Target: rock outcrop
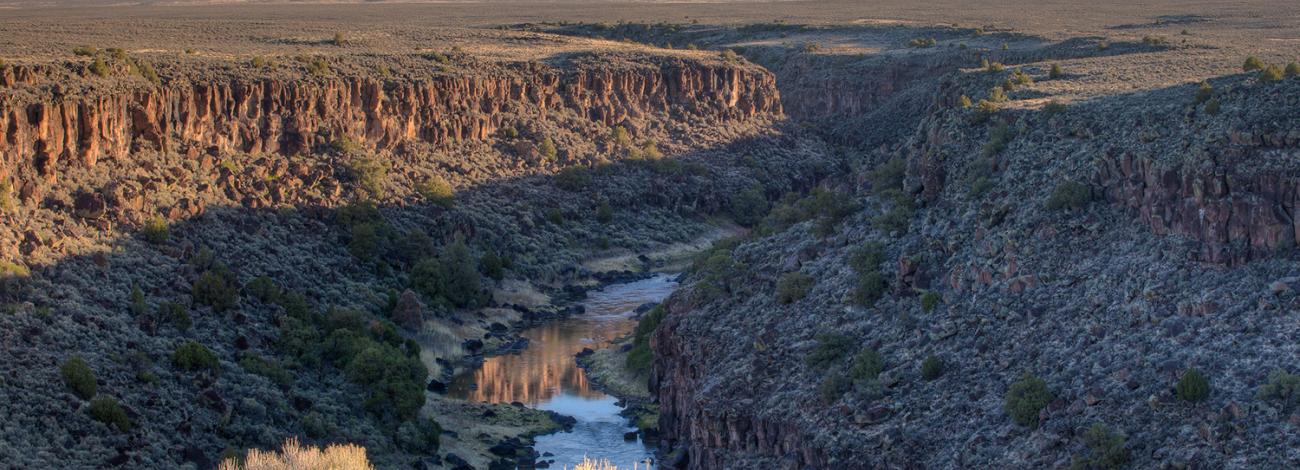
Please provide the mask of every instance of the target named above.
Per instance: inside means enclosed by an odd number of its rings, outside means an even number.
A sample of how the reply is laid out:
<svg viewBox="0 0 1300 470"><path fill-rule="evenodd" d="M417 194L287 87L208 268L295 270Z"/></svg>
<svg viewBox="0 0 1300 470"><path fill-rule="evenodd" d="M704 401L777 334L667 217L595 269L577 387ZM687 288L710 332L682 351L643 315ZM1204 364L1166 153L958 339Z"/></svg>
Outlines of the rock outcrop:
<svg viewBox="0 0 1300 470"><path fill-rule="evenodd" d="M676 60L654 66L599 69L590 67L563 72L543 67L530 67L509 76L445 76L416 81L393 80L370 77L344 77L315 80L238 79L198 83L179 83L70 97L49 96L33 102L0 94L0 176L5 168L27 179L36 176L51 181L67 165L93 166L99 158L123 158L139 145L184 151L190 154L232 152L293 154L306 153L344 134L375 150L389 150L411 142L441 143L488 138L512 115L527 114L540 117L565 110L609 126L667 109L679 116L738 119L782 112L774 77L757 67ZM0 83L15 95L15 89L37 81L38 72L11 66Z"/></svg>

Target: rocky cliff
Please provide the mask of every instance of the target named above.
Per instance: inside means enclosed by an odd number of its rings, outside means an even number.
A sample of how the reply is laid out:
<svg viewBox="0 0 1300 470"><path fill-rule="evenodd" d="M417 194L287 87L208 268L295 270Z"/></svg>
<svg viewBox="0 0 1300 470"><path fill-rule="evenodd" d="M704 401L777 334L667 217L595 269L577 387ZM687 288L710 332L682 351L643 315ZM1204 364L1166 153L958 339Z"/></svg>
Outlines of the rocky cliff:
<svg viewBox="0 0 1300 470"><path fill-rule="evenodd" d="M231 152L292 154L307 153L341 135L351 136L372 149L389 150L413 142L440 144L452 141L483 140L500 128L505 120L520 113L543 118L549 113L567 110L604 125L619 125L630 119L668 111L680 117L691 116L727 120L782 113L773 76L754 66L675 60L647 66L563 71L539 66L525 66L504 75L445 76L409 81L360 76L290 81L236 78L102 91L81 96L60 96L56 90L40 99L15 98L24 86L39 82L39 70L21 66L9 67L0 83L0 160L6 170L24 180L51 180L67 165L93 166L99 158L122 158L140 144L196 154Z"/></svg>

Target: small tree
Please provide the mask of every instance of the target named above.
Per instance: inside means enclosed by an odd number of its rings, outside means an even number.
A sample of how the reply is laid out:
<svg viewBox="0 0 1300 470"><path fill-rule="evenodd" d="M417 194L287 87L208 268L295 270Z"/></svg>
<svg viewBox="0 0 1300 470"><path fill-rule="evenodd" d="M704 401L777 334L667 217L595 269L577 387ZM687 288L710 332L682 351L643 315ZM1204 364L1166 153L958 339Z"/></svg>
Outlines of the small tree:
<svg viewBox="0 0 1300 470"><path fill-rule="evenodd" d="M100 396L91 401L89 409L89 414L96 420L102 422L123 432L129 432L132 426L129 418L125 412L114 398L106 396Z"/></svg>
<svg viewBox="0 0 1300 470"><path fill-rule="evenodd" d="M60 373L65 383L72 392L77 396L87 401L94 396L97 390L97 381L93 372L85 361L80 356L73 356L65 361L60 368Z"/></svg>
<svg viewBox="0 0 1300 470"><path fill-rule="evenodd" d="M154 216L145 222L142 231L145 240L155 245L162 244L168 241L170 237L170 231L166 220L160 216Z"/></svg>
<svg viewBox="0 0 1300 470"><path fill-rule="evenodd" d="M182 370L191 372L205 369L215 371L219 370L220 366L218 359L214 353L202 344L192 340L182 344L176 349L172 356L173 365Z"/></svg>
<svg viewBox="0 0 1300 470"><path fill-rule="evenodd" d="M433 175L417 186L416 190L422 198L429 202L447 208L454 206L455 192L451 184L439 175Z"/></svg>
<svg viewBox="0 0 1300 470"><path fill-rule="evenodd" d="M1049 71L1049 79L1056 80L1064 77L1064 72L1059 64L1053 64Z"/></svg>
<svg viewBox="0 0 1300 470"><path fill-rule="evenodd" d="M1254 56L1250 56L1243 62L1242 70L1246 72L1263 70L1265 66L1264 62L1258 58Z"/></svg>
<svg viewBox="0 0 1300 470"><path fill-rule="evenodd" d="M1050 210L1057 210L1078 209L1084 207L1088 202L1090 198L1090 190L1087 185L1073 181L1067 181L1060 184L1056 187L1046 203L1046 208Z"/></svg>
<svg viewBox="0 0 1300 470"><path fill-rule="evenodd" d="M1096 423L1083 433L1083 441L1090 451L1088 456L1075 459L1071 466L1071 470L1105 470L1122 468L1128 461L1129 456L1124 436L1110 431L1108 427L1100 423Z"/></svg>
<svg viewBox="0 0 1300 470"><path fill-rule="evenodd" d="M924 380L931 381L940 377L944 371L944 362L933 354L926 357L921 366L921 375Z"/></svg>
<svg viewBox="0 0 1300 470"><path fill-rule="evenodd" d="M554 161L557 157L558 151L552 139L547 137L539 144L538 149L539 153L548 161Z"/></svg>
<svg viewBox="0 0 1300 470"><path fill-rule="evenodd" d="M776 298L779 303L785 304L789 304L804 298L815 284L815 280L811 277L805 274L797 272L791 272L783 275L778 281L776 287Z"/></svg>
<svg viewBox="0 0 1300 470"><path fill-rule="evenodd" d="M1208 381L1200 371L1194 368L1190 368L1183 373L1175 387L1176 395L1180 399L1190 403L1196 403L1204 401L1209 397L1210 391L1210 385Z"/></svg>
<svg viewBox="0 0 1300 470"><path fill-rule="evenodd" d="M1037 427L1039 423L1039 414L1054 398L1045 381L1026 372L1021 379L1010 386L1005 397L1004 410L1017 424L1030 427Z"/></svg>

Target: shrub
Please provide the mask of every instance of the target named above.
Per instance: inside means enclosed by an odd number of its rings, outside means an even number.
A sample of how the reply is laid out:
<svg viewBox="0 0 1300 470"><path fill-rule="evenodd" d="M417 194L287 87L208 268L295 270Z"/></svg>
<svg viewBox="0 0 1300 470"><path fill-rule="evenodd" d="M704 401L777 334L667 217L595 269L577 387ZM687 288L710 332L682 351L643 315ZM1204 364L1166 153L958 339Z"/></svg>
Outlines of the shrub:
<svg viewBox="0 0 1300 470"><path fill-rule="evenodd" d="M984 59L982 63L982 67L988 72L993 73L997 73L1001 72L1005 70L1005 66L1001 63Z"/></svg>
<svg viewBox="0 0 1300 470"><path fill-rule="evenodd" d="M1125 442L1125 437L1111 431L1104 424L1096 423L1083 433L1083 440L1089 451L1088 456L1075 458L1070 467L1071 470L1105 470L1122 468L1127 462L1129 457Z"/></svg>
<svg viewBox="0 0 1300 470"><path fill-rule="evenodd" d="M1291 374L1284 370L1279 369L1271 372L1266 383L1259 388L1258 395L1261 400L1272 400L1281 402L1282 406L1287 409L1291 409L1296 405L1300 404L1300 375Z"/></svg>
<svg viewBox="0 0 1300 470"><path fill-rule="evenodd" d="M1265 63L1257 57L1251 56L1244 61L1242 68L1243 72L1257 71L1265 69Z"/></svg>
<svg viewBox="0 0 1300 470"><path fill-rule="evenodd" d="M852 382L841 373L833 372L825 376L817 389L817 393L822 402L826 404L833 403L850 390L852 386Z"/></svg>
<svg viewBox="0 0 1300 470"><path fill-rule="evenodd" d="M436 421L426 418L418 418L402 424L398 429L396 440L398 445L409 452L430 455L436 453L440 446L440 437L442 430L440 426Z"/></svg>
<svg viewBox="0 0 1300 470"><path fill-rule="evenodd" d="M330 427L323 416L318 411L310 411L302 417L302 425L305 433L308 437L317 439L325 437L330 431Z"/></svg>
<svg viewBox="0 0 1300 470"><path fill-rule="evenodd" d="M161 84L161 79L156 70L150 63L139 60L132 61L134 71L147 81L155 85Z"/></svg>
<svg viewBox="0 0 1300 470"><path fill-rule="evenodd" d="M873 169L868 175L868 180L871 182L873 191L879 193L888 190L902 190L906 175L906 164L904 160L900 158L894 158Z"/></svg>
<svg viewBox="0 0 1300 470"><path fill-rule="evenodd" d="M235 284L232 274L222 266L218 266L203 273L193 286L191 295L196 304L209 306L216 312L223 312L235 307L238 302L238 289Z"/></svg>
<svg viewBox="0 0 1300 470"><path fill-rule="evenodd" d="M154 216L146 221L142 229L142 233L146 241L153 244L161 244L167 242L170 237L170 233L168 224L166 220L160 216Z"/></svg>
<svg viewBox="0 0 1300 470"><path fill-rule="evenodd" d="M845 356L857 346L852 339L845 335L830 333L824 333L816 336L817 344L806 358L806 363L811 367L818 370L825 370Z"/></svg>
<svg viewBox="0 0 1300 470"><path fill-rule="evenodd" d="M1284 72L1282 68L1276 65L1270 64L1260 71L1259 78L1260 82L1274 82L1281 81L1284 77Z"/></svg>
<svg viewBox="0 0 1300 470"><path fill-rule="evenodd" d="M1001 153L1015 136L1015 132L1011 129L1007 123L1001 121L989 127L988 134L988 140L984 145L982 149L983 156L990 157Z"/></svg>
<svg viewBox="0 0 1300 470"><path fill-rule="evenodd" d="M1285 76L1289 78L1300 76L1300 63L1291 62L1287 64L1287 65L1284 71Z"/></svg>
<svg viewBox="0 0 1300 470"><path fill-rule="evenodd" d="M856 382L866 380L874 380L884 369L884 359L875 349L867 348L861 351L854 359L851 367L849 371L849 377Z"/></svg>
<svg viewBox="0 0 1300 470"><path fill-rule="evenodd" d="M162 320L166 321L173 325L176 329L182 332L188 331L192 325L192 319L184 306L175 302L164 302L158 306L158 317Z"/></svg>
<svg viewBox="0 0 1300 470"><path fill-rule="evenodd" d="M507 263L505 259L500 256L494 251L489 250L481 257L479 265L482 274L493 280L500 281L504 278L504 273Z"/></svg>
<svg viewBox="0 0 1300 470"><path fill-rule="evenodd" d="M1048 117L1065 112L1067 108L1065 104L1060 102L1056 100L1050 100L1042 109L1043 113Z"/></svg>
<svg viewBox="0 0 1300 470"><path fill-rule="evenodd" d="M1195 403L1205 401L1209 396L1211 389L1208 381L1198 369L1190 368L1184 372L1175 386L1176 396L1182 400L1191 403Z"/></svg>
<svg viewBox="0 0 1300 470"><path fill-rule="evenodd" d="M74 55L79 56L93 56L97 55L99 51L95 48L88 46L83 45L75 47L72 51Z"/></svg>
<svg viewBox="0 0 1300 470"><path fill-rule="evenodd" d="M379 253L381 248L380 246L383 241L375 224L368 223L355 225L351 229L350 238L347 246L350 253L359 260L366 261L371 261L375 260Z"/></svg>
<svg viewBox="0 0 1300 470"><path fill-rule="evenodd" d="M0 179L0 214L11 212L15 207L15 205L12 194L12 185L7 179ZM2 67L0 67L0 71L4 71Z"/></svg>
<svg viewBox="0 0 1300 470"><path fill-rule="evenodd" d="M1045 381L1026 372L1021 379L1010 386L1005 397L1004 410L1017 424L1030 427L1037 427L1039 423L1039 414L1054 398Z"/></svg>
<svg viewBox="0 0 1300 470"><path fill-rule="evenodd" d="M64 382L73 393L84 400L88 400L94 396L97 390L97 383L95 375L86 362L80 356L73 356L65 361L60 368L60 373Z"/></svg>
<svg viewBox="0 0 1300 470"><path fill-rule="evenodd" d="M1147 35L1142 38L1143 45L1154 46L1160 46L1167 45L1168 41L1166 37L1158 36Z"/></svg>
<svg viewBox="0 0 1300 470"><path fill-rule="evenodd" d="M1031 76L1021 70L1013 71L1010 79L1015 85L1024 86L1028 86L1033 85L1034 82Z"/></svg>
<svg viewBox="0 0 1300 470"><path fill-rule="evenodd" d="M384 184L387 178L388 165L381 160L372 156L358 156L347 163L347 171L352 180L371 197L382 198L384 194Z"/></svg>
<svg viewBox="0 0 1300 470"><path fill-rule="evenodd" d="M611 131L611 140L613 141L613 145L617 148L626 148L632 145L631 137L626 128L622 126L615 126Z"/></svg>
<svg viewBox="0 0 1300 470"><path fill-rule="evenodd" d="M347 42L345 37L342 32L336 32L333 37L331 43L336 46L344 46Z"/></svg>
<svg viewBox="0 0 1300 470"><path fill-rule="evenodd" d="M789 304L804 298L815 284L815 280L811 277L805 274L797 272L791 272L783 275L778 281L776 285L776 300L782 304Z"/></svg>
<svg viewBox="0 0 1300 470"><path fill-rule="evenodd" d="M1057 210L1078 209L1084 207L1090 200L1090 190L1087 185L1073 181L1067 181L1058 185L1051 194L1046 204L1046 208L1050 210Z"/></svg>
<svg viewBox="0 0 1300 470"><path fill-rule="evenodd" d="M653 355L649 346L650 337L666 317L668 312L663 305L657 305L642 315L633 331L632 346L625 360L625 365L629 371L639 375L647 375L652 365Z"/></svg>
<svg viewBox="0 0 1300 470"><path fill-rule="evenodd" d="M1196 103L1205 103L1213 97L1214 87L1207 81L1201 81L1195 96Z"/></svg>
<svg viewBox="0 0 1300 470"><path fill-rule="evenodd" d="M640 149L640 157L645 159L656 160L662 158L662 153L658 150L657 141L650 139L643 143Z"/></svg>
<svg viewBox="0 0 1300 470"><path fill-rule="evenodd" d="M731 49L726 49L721 52L720 56L722 60L726 62L731 63L739 61L739 57L737 53Z"/></svg>
<svg viewBox="0 0 1300 470"><path fill-rule="evenodd" d="M993 188L995 183L986 176L978 176L971 184L969 195L974 198L979 198Z"/></svg>
<svg viewBox="0 0 1300 470"><path fill-rule="evenodd" d="M923 48L935 46L938 42L933 38L914 38L908 43L909 47L919 48Z"/></svg>
<svg viewBox="0 0 1300 470"><path fill-rule="evenodd" d="M606 224L612 222L614 214L612 206L606 201L602 201L597 205L595 218L599 223Z"/></svg>
<svg viewBox="0 0 1300 470"><path fill-rule="evenodd" d="M959 105L964 109L968 109L972 107L973 103L971 99L966 95L964 94L959 97Z"/></svg>
<svg viewBox="0 0 1300 470"><path fill-rule="evenodd" d="M277 362L265 358L255 353L244 353L241 357L239 361L240 366L246 371L253 374L265 377L283 389L288 389L293 383L293 375Z"/></svg>
<svg viewBox="0 0 1300 470"><path fill-rule="evenodd" d="M856 272L860 274L874 272L876 272L879 266L885 260L884 246L878 243L873 242L869 242L852 250L849 256L849 266Z"/></svg>
<svg viewBox="0 0 1300 470"><path fill-rule="evenodd" d="M931 291L926 291L923 295L922 293L920 300L923 311L928 312L932 311L941 301L941 297L938 293Z"/></svg>
<svg viewBox="0 0 1300 470"><path fill-rule="evenodd" d="M558 187L567 191L576 192L586 189L592 182L592 177L589 170L584 167L568 167L559 171L555 177L555 182Z"/></svg>
<svg viewBox="0 0 1300 470"><path fill-rule="evenodd" d="M100 77L107 77L109 73L108 65L102 57L96 56L88 68L90 72Z"/></svg>
<svg viewBox="0 0 1300 470"><path fill-rule="evenodd" d="M254 279L245 285L245 291L264 303L273 303L277 302L281 294L281 288L273 279L268 276L263 275Z"/></svg>
<svg viewBox="0 0 1300 470"><path fill-rule="evenodd" d="M760 222L769 210L769 205L761 185L754 184L732 196L730 200L731 213L734 220L742 226L751 227Z"/></svg>
<svg viewBox="0 0 1300 470"><path fill-rule="evenodd" d="M867 307L874 306L876 302L882 298L887 289L887 285L884 276L877 272L873 271L859 275L857 283L852 293L852 300L855 305Z"/></svg>
<svg viewBox="0 0 1300 470"><path fill-rule="evenodd" d="M344 371L349 380L366 388L366 398L363 404L366 409L377 416L390 420L403 421L414 418L425 402L424 387L428 372L417 356L408 355L393 346L368 341L368 345L349 360Z"/></svg>
<svg viewBox="0 0 1300 470"><path fill-rule="evenodd" d="M218 359L214 353L202 344L191 340L180 345L174 352L172 356L173 365L182 370L191 372L198 371L205 369L213 371L217 371L221 368Z"/></svg>
<svg viewBox="0 0 1300 470"><path fill-rule="evenodd" d="M262 68L267 68L270 66L270 62L266 58L262 56L256 56L251 59L250 64L252 67L261 69Z"/></svg>
<svg viewBox="0 0 1300 470"><path fill-rule="evenodd" d="M122 432L128 432L132 426L129 418L124 410L118 403L116 399L108 396L99 396L90 402L89 413L93 419L115 428Z"/></svg>
<svg viewBox="0 0 1300 470"><path fill-rule="evenodd" d="M1048 77L1053 80L1063 78L1064 74L1063 70L1059 64L1053 64L1049 71Z"/></svg>
<svg viewBox="0 0 1300 470"><path fill-rule="evenodd" d="M426 201L447 208L454 206L455 193L452 185L439 175L434 175L415 186L417 193Z"/></svg>
<svg viewBox="0 0 1300 470"><path fill-rule="evenodd" d="M413 289L435 302L446 303L459 308L472 308L486 304L487 294L482 290L478 262L471 255L468 248L463 241L458 240L444 248L437 259L429 258L417 263L411 272L411 281Z"/></svg>
<svg viewBox="0 0 1300 470"><path fill-rule="evenodd" d="M944 362L936 356L931 354L922 362L921 369L921 376L924 380L931 381L940 377L944 372Z"/></svg>
<svg viewBox="0 0 1300 470"><path fill-rule="evenodd" d="M548 137L542 140L538 147L539 152L547 161L554 161L557 157L558 151L552 139Z"/></svg>
<svg viewBox="0 0 1300 470"><path fill-rule="evenodd" d="M129 295L129 306L131 311L137 318L147 315L149 311L147 301L143 292L138 285L133 285L131 293Z"/></svg>
<svg viewBox="0 0 1300 470"><path fill-rule="evenodd" d="M1218 115L1220 111L1221 107L1220 101L1216 98L1210 100L1206 102L1204 109L1207 114L1213 116Z"/></svg>
<svg viewBox="0 0 1300 470"><path fill-rule="evenodd" d="M315 57L308 62L307 67L307 72L314 76L324 76L330 73L330 65L326 60L320 57Z"/></svg>

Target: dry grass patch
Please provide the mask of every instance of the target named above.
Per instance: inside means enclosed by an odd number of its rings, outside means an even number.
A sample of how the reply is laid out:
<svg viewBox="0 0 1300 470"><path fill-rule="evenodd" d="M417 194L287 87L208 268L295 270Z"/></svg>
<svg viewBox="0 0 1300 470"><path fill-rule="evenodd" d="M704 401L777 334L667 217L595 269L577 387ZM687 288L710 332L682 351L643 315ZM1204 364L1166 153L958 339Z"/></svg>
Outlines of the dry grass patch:
<svg viewBox="0 0 1300 470"><path fill-rule="evenodd" d="M251 449L241 463L233 459L224 460L218 470L372 470L375 468L368 461L365 448L355 444L332 444L322 449L300 445L296 438L289 438L280 451Z"/></svg>

